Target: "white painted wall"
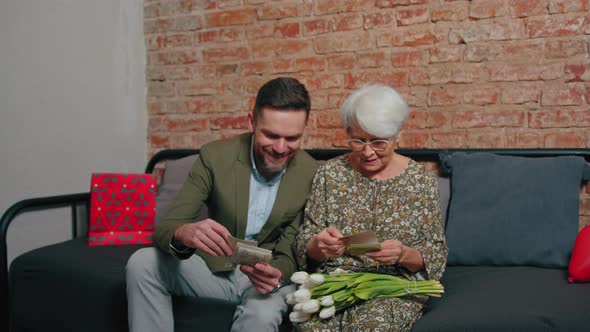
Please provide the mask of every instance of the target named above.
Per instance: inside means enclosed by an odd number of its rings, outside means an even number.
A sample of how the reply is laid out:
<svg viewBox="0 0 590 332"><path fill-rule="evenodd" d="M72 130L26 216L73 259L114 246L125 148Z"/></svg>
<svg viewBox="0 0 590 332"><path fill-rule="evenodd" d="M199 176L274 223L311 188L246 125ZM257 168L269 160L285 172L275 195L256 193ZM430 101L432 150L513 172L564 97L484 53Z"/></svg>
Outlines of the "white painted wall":
<svg viewBox="0 0 590 332"><path fill-rule="evenodd" d="M1 0L0 6L0 213L19 200L38 196L63 194L88 191L91 172L142 172L146 162L146 147L147 125L145 101L145 53L143 31L143 0ZM9 230L9 259L31 248L68 239L71 226L63 221L69 210L47 213L23 214L17 218Z"/></svg>

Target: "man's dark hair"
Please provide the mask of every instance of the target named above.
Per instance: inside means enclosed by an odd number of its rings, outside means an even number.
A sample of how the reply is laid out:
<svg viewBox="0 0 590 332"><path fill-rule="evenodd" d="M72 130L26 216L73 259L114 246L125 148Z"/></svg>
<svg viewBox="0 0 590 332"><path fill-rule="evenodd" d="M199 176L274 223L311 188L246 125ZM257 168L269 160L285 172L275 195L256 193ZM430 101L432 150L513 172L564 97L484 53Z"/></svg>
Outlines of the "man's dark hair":
<svg viewBox="0 0 590 332"><path fill-rule="evenodd" d="M261 110L266 107L281 110L305 110L306 114L306 119L309 115L311 104L309 94L305 86L296 79L287 77L280 77L269 81L266 83L259 89L253 111L254 119L258 119L260 115Z"/></svg>

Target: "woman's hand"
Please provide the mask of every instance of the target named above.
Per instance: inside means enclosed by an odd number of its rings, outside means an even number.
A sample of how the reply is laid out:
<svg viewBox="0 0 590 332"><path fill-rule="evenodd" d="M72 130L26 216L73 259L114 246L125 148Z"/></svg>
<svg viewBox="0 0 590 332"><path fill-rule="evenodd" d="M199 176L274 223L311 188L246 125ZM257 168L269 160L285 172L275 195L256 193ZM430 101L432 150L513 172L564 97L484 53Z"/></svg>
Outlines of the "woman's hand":
<svg viewBox="0 0 590 332"><path fill-rule="evenodd" d="M395 240L387 240L382 242L381 250L368 252L365 255L384 265L392 265L399 264L405 257L407 253L408 248L403 245L401 241Z"/></svg>
<svg viewBox="0 0 590 332"><path fill-rule="evenodd" d="M307 254L315 260L320 262L329 258L338 257L342 255L345 252L346 248L345 242L341 239L342 235L339 230L333 227L328 227L324 229L313 238L308 241L306 248Z"/></svg>
<svg viewBox="0 0 590 332"><path fill-rule="evenodd" d="M381 250L366 253L367 256L384 265L393 265L398 264L408 269L409 271L414 272L424 269L425 265L422 255L417 249L403 245L403 243L397 240L387 240L382 242Z"/></svg>

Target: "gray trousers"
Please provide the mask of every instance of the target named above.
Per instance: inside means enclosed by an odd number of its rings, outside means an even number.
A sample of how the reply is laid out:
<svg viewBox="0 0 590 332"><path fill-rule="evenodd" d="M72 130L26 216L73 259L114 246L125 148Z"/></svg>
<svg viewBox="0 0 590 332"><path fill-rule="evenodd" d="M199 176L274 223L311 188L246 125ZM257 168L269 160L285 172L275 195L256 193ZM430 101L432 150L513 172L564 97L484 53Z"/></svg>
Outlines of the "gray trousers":
<svg viewBox="0 0 590 332"><path fill-rule="evenodd" d="M196 255L186 260L180 260L154 247L140 249L134 253L127 263L126 274L129 328L130 332L158 332L173 331L174 325L171 295L178 295L222 299L237 305L231 332L250 332L277 331L287 310L287 305L284 299L286 294L295 291L295 286L291 285L282 288L276 293L265 295L260 294L252 285L246 275L237 268L226 274L213 274L208 268L203 259Z"/></svg>

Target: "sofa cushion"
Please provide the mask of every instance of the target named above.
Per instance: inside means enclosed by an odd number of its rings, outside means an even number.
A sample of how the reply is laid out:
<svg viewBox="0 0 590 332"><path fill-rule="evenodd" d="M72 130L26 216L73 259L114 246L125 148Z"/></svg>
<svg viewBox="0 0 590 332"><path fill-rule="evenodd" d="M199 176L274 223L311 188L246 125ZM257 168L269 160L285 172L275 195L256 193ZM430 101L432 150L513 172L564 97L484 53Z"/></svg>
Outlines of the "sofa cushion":
<svg viewBox="0 0 590 332"><path fill-rule="evenodd" d="M576 239L568 268L569 274L568 280L571 282L590 282L590 225L586 225L579 233Z"/></svg>
<svg viewBox="0 0 590 332"><path fill-rule="evenodd" d="M448 265L528 265L550 267L567 267L578 229L579 193L585 161L580 157L569 156L561 157L532 158L496 155L488 153L470 153L459 152L441 155L441 160L451 173L451 197L446 232L449 249Z"/></svg>
<svg viewBox="0 0 590 332"><path fill-rule="evenodd" d="M172 207L177 195L188 176L194 163L200 155L196 154L175 160L170 160L166 161L166 166L156 197L156 207L155 224L159 223L165 216L168 210ZM206 215L207 211L202 210L200 215Z"/></svg>
<svg viewBox="0 0 590 332"><path fill-rule="evenodd" d="M586 311L590 306L590 287L586 284L569 284L566 279L567 269L553 269L525 266L448 266L440 282L446 287L442 298L431 298L424 310L424 314L412 328L412 332L436 331L440 332L471 331L485 332L508 331L590 331L590 320Z"/></svg>

